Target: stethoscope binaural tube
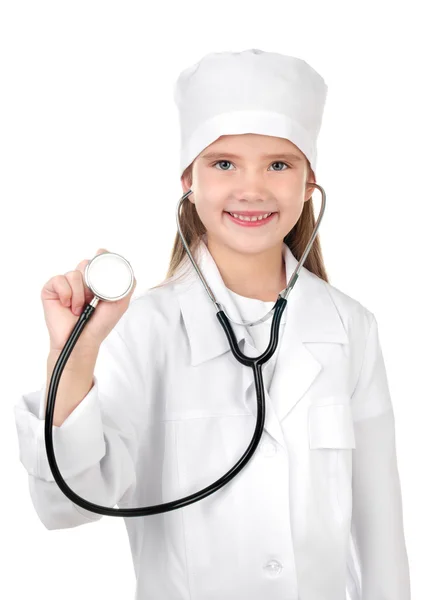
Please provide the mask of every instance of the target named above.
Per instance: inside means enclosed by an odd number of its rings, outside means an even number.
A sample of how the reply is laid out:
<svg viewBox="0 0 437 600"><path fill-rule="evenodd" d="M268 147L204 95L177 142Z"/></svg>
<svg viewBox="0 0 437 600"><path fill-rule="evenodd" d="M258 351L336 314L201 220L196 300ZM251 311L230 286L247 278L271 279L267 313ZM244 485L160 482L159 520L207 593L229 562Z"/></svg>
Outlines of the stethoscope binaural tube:
<svg viewBox="0 0 437 600"><path fill-rule="evenodd" d="M199 501L217 491L237 475L249 461L256 450L262 436L265 420L265 397L262 373L262 366L272 357L278 346L280 321L287 304L287 299L280 294L273 308L273 316L269 343L265 351L257 357L248 357L240 351L233 329L227 316L218 303L213 302L219 309L216 315L227 337L233 355L241 364L252 368L257 398L257 416L254 434L245 452L234 466L215 482L195 493L173 501L147 507L129 508L114 508L102 506L88 501L79 496L66 484L59 470L54 453L52 433L56 395L62 373L70 355L86 324L94 312L99 300L113 301L121 298L128 294L133 284L133 272L129 263L118 254L106 252L95 256L88 264L85 271L85 282L95 295L92 301L83 310L55 364L48 389L44 434L47 457L53 477L61 491L73 502L84 509L102 515L124 517L138 517L162 513L177 509ZM315 238L315 234L320 222L320 215L316 227L305 251L306 255ZM294 285L298 275L296 271L290 281ZM326 198L322 189L323 203ZM111 276L117 275L115 283Z"/></svg>

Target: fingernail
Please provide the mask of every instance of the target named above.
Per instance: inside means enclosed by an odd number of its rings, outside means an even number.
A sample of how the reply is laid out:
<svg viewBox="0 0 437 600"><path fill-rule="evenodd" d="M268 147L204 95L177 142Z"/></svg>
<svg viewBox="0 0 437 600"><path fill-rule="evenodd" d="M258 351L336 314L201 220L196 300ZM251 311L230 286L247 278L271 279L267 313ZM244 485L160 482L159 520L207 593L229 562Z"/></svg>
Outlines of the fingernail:
<svg viewBox="0 0 437 600"><path fill-rule="evenodd" d="M79 316L81 313L81 307L76 307L75 310L75 314Z"/></svg>

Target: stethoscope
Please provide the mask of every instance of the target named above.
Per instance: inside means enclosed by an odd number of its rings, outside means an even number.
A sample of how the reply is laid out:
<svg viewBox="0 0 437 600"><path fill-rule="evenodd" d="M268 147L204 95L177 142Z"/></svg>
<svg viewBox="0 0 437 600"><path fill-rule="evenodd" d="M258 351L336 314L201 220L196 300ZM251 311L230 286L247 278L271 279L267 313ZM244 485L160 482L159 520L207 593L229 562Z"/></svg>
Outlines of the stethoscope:
<svg viewBox="0 0 437 600"><path fill-rule="evenodd" d="M94 312L99 301L116 301L126 296L130 291L134 283L134 275L130 263L119 254L107 252L95 256L86 266L84 275L86 284L94 295L93 299L87 304L75 325L55 365L49 385L45 421L45 444L48 460L54 479L63 493L73 502L79 506L94 513L111 516L136 517L156 514L178 509L200 500L217 491L239 473L248 462L256 450L262 435L265 419L265 397L261 367L272 357L278 345L280 320L287 304L287 297L297 281L300 270L314 242L325 209L326 195L323 188L315 183L307 183L320 190L322 197L321 207L314 231L297 266L292 275L286 288L280 292L275 304L265 316L255 321L240 323L231 319L215 298L196 263L182 233L179 218L180 208L185 199L193 192L189 190L180 199L177 206L176 215L178 231L186 251L197 273L217 311L216 315L226 335L232 352L237 361L253 370L257 399L257 417L255 431L248 447L237 463L217 481L195 493L180 499L154 506L135 508L122 508L116 509L95 504L80 497L65 483L58 468L54 453L52 433L56 395L61 375L70 355L86 324ZM264 352L257 357L248 357L240 351L230 322L241 325L252 326L269 318L273 314L269 344Z"/></svg>

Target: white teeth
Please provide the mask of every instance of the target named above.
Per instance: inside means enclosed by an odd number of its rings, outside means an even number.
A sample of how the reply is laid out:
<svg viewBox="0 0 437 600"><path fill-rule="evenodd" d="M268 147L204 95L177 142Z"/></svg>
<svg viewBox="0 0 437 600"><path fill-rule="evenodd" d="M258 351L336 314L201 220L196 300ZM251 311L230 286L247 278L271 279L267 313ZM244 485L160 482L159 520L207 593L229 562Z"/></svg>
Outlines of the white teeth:
<svg viewBox="0 0 437 600"><path fill-rule="evenodd" d="M246 216L240 215L233 213L228 213L232 215L232 216L241 220L248 221L255 221L264 219L271 215L273 213L269 212L271 213L265 213L264 215L249 217L251 216Z"/></svg>

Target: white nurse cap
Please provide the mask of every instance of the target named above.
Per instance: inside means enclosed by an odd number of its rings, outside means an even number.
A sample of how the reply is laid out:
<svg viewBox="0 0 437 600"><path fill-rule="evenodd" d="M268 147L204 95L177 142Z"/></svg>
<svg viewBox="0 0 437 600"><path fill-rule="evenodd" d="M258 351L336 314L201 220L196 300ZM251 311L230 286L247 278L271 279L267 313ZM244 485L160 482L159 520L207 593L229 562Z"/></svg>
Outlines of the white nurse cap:
<svg viewBox="0 0 437 600"><path fill-rule="evenodd" d="M314 172L317 158L316 142L320 130L327 93L327 86L323 78L304 60L282 54L253 49L240 52L220 52L207 54L200 61L181 72L174 87L174 99L179 110L180 132L180 176L201 151L222 135L251 133L282 137L290 140L305 154Z"/></svg>

